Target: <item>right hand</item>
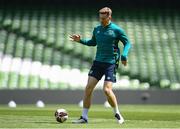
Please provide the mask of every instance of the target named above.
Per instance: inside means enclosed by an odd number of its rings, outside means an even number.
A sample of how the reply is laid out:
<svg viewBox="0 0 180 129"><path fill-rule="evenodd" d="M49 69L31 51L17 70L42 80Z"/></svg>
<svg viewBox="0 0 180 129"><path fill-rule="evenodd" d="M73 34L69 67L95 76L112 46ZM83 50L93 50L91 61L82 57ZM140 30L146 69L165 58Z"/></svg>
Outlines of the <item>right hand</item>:
<svg viewBox="0 0 180 129"><path fill-rule="evenodd" d="M73 41L80 42L80 40L81 36L78 34L74 34L70 35L71 40Z"/></svg>

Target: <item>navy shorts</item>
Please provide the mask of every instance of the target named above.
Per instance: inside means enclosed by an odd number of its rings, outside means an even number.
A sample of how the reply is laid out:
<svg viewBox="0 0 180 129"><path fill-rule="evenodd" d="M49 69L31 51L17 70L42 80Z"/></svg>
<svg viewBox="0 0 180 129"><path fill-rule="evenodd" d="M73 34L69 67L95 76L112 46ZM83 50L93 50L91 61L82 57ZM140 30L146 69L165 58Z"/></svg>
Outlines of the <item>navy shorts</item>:
<svg viewBox="0 0 180 129"><path fill-rule="evenodd" d="M98 80L101 80L102 76L105 75L105 81L110 81L115 83L116 81L116 69L115 64L107 63L96 61L94 61L92 66L90 70L88 75L94 77Z"/></svg>

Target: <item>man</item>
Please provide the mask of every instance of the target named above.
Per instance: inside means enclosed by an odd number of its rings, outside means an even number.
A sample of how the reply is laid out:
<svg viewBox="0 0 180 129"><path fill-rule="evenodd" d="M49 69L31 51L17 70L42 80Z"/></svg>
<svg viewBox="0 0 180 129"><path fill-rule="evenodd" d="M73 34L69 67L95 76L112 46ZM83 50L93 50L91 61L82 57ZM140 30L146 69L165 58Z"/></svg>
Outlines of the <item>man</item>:
<svg viewBox="0 0 180 129"><path fill-rule="evenodd" d="M106 7L105 7L99 10L99 19L101 24L94 28L92 38L88 40L89 39L81 39L81 36L76 34L71 35L70 37L72 40L88 46L97 46L97 50L95 59L88 75L89 75L87 84L85 89L83 101L83 107L82 116L77 120L72 123L88 123L88 111L91 105L91 99L92 93L95 87L99 80L101 80L102 76L105 75L105 79L103 89L108 101L113 109L114 109L114 114L115 118L119 124L123 124L124 120L118 108L118 105L116 97L112 90L112 86L116 81L116 75L115 75L118 64L120 57L120 52L118 46L119 39L123 44L124 46L123 52L121 56L121 61L124 66L128 65L127 64L127 58L128 52L130 48L130 43L123 29L111 22L111 16L112 12L110 8Z"/></svg>

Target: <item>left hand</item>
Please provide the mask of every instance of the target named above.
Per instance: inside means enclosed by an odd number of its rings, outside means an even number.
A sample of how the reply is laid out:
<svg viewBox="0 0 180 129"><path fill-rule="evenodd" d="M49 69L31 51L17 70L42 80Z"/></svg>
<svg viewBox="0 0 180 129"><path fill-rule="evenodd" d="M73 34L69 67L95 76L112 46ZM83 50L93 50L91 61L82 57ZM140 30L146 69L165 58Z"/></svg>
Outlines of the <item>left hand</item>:
<svg viewBox="0 0 180 129"><path fill-rule="evenodd" d="M127 66L127 61L121 61L121 63L125 66Z"/></svg>
<svg viewBox="0 0 180 129"><path fill-rule="evenodd" d="M125 67L127 64L127 57L122 55L121 56L121 62Z"/></svg>

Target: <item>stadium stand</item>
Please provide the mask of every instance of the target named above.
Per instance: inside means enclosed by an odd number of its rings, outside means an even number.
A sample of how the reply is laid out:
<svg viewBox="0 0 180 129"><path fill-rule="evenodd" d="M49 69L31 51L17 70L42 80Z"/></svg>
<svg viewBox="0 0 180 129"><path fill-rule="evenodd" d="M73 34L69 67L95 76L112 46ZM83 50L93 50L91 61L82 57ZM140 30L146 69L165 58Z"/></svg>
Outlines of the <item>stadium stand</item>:
<svg viewBox="0 0 180 129"><path fill-rule="evenodd" d="M91 37L92 28L98 24L98 20L93 10L73 10L59 9L55 10L37 9L15 9L1 9L0 14L0 88L42 88L40 89L49 88L51 89L56 88L64 89L69 88L82 88L86 83L88 70L93 59L94 58L96 49L93 47L89 47L69 41L69 34L78 33L85 37ZM140 10L136 9L127 11L124 9L114 10L113 17L114 22L121 26L127 33L132 43L132 48L129 57L129 64L126 68L121 65L118 71L118 78L122 80L115 85L124 85L128 83L129 87L127 88L149 88L149 84L151 88L164 88L179 89L180 87L180 16L178 11L172 9ZM80 78L77 80L72 78L75 76ZM130 84L125 80L131 79ZM144 85L139 85L139 81L143 84ZM121 48L123 47L121 43Z"/></svg>

